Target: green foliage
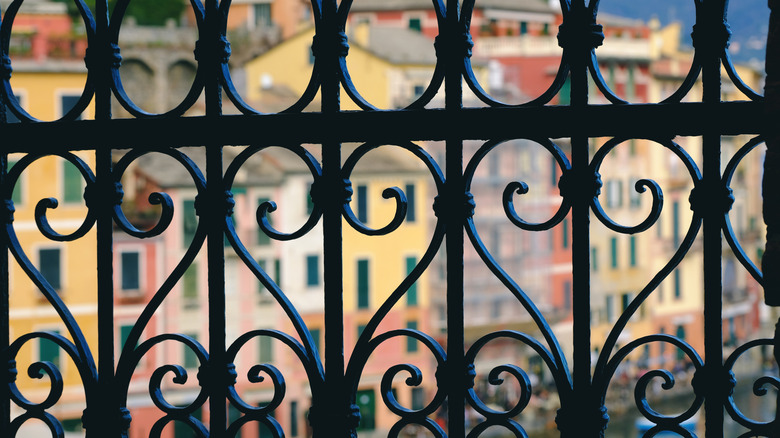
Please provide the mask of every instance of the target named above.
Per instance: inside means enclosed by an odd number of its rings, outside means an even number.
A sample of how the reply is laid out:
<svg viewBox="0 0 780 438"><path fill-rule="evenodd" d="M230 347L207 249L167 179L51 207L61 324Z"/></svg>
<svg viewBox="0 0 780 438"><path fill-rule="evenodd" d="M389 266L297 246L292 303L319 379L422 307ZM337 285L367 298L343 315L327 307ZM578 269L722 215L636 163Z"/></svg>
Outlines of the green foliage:
<svg viewBox="0 0 780 438"><path fill-rule="evenodd" d="M168 19L173 19L178 22L186 7L185 0L130 0L126 12L125 17L130 16L134 17L139 25L164 25ZM78 10L75 4L74 0L54 0L68 4L68 12L76 22L81 21ZM94 12L96 0L85 0L86 5ZM109 11L113 11L118 0L108 0Z"/></svg>

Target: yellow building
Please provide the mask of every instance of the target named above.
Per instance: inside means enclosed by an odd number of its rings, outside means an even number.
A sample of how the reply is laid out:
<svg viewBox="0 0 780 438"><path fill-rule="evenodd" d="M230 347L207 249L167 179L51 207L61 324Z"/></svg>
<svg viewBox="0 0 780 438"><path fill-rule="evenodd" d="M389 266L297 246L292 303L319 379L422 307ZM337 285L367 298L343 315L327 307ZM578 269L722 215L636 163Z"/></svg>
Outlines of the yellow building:
<svg viewBox="0 0 780 438"><path fill-rule="evenodd" d="M381 109L399 108L407 106L423 94L432 77L436 60L433 41L422 34L405 28L374 26L360 24L348 31L350 50L345 62L357 92L370 104ZM305 92L311 76L314 63L311 47L314 29L310 28L291 37L245 65L246 77L245 99L262 111L277 110L263 106L276 99L282 89L286 92L290 104ZM355 110L359 107L342 91L342 109ZM481 81L485 82L484 66L476 65L475 70ZM443 97L443 90L434 99L434 104ZM464 91L470 100L470 91Z"/></svg>
<svg viewBox="0 0 780 438"><path fill-rule="evenodd" d="M41 273L72 314L90 346L97 346L96 263L96 241L94 229L74 242L57 242L44 236L36 224L34 213L38 203L47 198L57 198L58 208L48 210L46 216L51 227L58 233L67 235L79 228L87 217L87 210L83 198L85 180L76 167L64 159L50 156L35 160L25 169L14 187L13 198L15 208L13 230L29 262ZM11 83L22 107L33 117L44 120L52 120L62 117L78 100L86 79L86 71L82 61L78 64L66 61L37 63L23 61L15 64ZM64 422L66 429L81 430L84 392L76 366L64 351L50 341L36 338L27 342L16 357L18 371L17 384L22 393L32 400L40 400L48 394L50 387L49 378L31 379L27 376L27 366L38 361L50 361L58 367L64 379L65 385L61 401L51 412ZM12 257L10 277L10 300L11 342L29 332L54 331L72 340L65 325L53 307L16 261ZM25 157L21 153L10 156L11 167ZM85 153L78 155L92 168L93 156ZM92 117L92 108L88 107L83 117Z"/></svg>
<svg viewBox="0 0 780 438"><path fill-rule="evenodd" d="M603 184L600 202L612 219L623 225L632 226L639 224L651 213L651 197L649 191L639 194L633 185L640 179L650 179L658 183L663 193L663 208L657 222L649 230L633 235L614 233L598 224L592 227L591 263L595 306L593 340L602 340L631 300L666 266L683 243L691 225L693 216L690 199L694 184L685 162L662 144L642 139L628 140L611 152L600 172ZM702 355L704 346L703 305L704 299L702 233L700 229L697 237L681 261L646 299L622 336L618 346L646 335L658 333L673 335L687 342ZM756 336L758 325L758 285L735 257L723 238L723 321L725 342L737 344ZM758 249L763 241L761 233L760 177L763 145L742 159L731 182L735 200L729 215L734 230L746 254L755 264L759 263ZM654 41L648 95L648 102L659 102L675 93L681 86L690 68L693 53L680 49L680 25L673 24L662 29L655 28L650 38ZM640 365L670 368L683 365L685 358L682 351L667 343L654 342L632 356ZM672 139L687 152L697 168L702 171L702 139L698 137L681 137ZM749 140L749 136L721 138L722 169ZM748 100L747 96L728 78L726 70L722 68L724 100ZM760 90L761 73L744 66L736 66L737 73L752 90ZM684 97L683 101L699 102L703 98L700 77Z"/></svg>
<svg viewBox="0 0 780 438"><path fill-rule="evenodd" d="M408 202L405 219L398 229L385 236L366 236L345 223L343 239L344 325L345 353L350 357L360 335L378 310L422 259L432 240L433 180L421 161L411 153L394 146L384 146L367 154L354 171L351 178L353 193L350 206L357 219L372 229L378 229L388 225L396 213L396 200L383 198L382 192L394 186L404 192ZM378 436L383 436L399 418L390 412L381 400L379 385L383 374L394 365L411 362L423 372L425 384L418 387L410 387L405 383L406 375L399 375L394 385L399 402L409 409L420 409L432 400L435 389L435 358L428 349L412 338L398 337L386 341L372 354L363 372L357 395L357 403L361 410L363 434L374 428ZM426 271L396 303L384 318L373 336L397 328L416 329L428 334L432 333L430 286L425 277L431 275Z"/></svg>

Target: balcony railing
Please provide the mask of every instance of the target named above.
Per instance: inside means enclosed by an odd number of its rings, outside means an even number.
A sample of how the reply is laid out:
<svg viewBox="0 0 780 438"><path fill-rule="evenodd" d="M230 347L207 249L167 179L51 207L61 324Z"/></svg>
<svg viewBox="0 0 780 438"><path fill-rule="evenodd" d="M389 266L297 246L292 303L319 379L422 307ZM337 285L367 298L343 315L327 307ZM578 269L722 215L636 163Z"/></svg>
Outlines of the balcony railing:
<svg viewBox="0 0 780 438"><path fill-rule="evenodd" d="M312 1L316 32L312 43L313 65L308 87L286 111L264 115L249 104L230 75L230 41L225 30L231 2L191 2L197 25L197 72L189 93L167 114L151 114L140 109L124 91L120 74L122 13L109 16L107 0L97 0L94 15L78 0L88 39L87 78L78 102L56 122L40 122L19 103L11 76L14 57L6 43L21 1L11 2L0 26L0 77L6 110L24 123L3 123L0 189L4 200L0 284L0 362L5 368L0 398L0 433L11 438L35 422L56 438L73 422L58 419L67 375L76 376L85 409L77 423L90 438L127 437L145 419L133 414L138 368L148 364L146 393L155 413L146 418L149 436L160 437L180 427L194 437L232 437L262 429L275 437L303 434L304 424L281 420L280 410L303 422L303 396L311 400L305 426L316 437L352 437L375 425L369 407L383 406L392 420L386 434L394 437L413 427L437 437L479 437L498 429L515 436L527 435L522 418L539 383L523 368L538 367L557 396L555 423L562 437L602 437L611 423L606 396L622 365L651 349L666 359L629 382L637 411L652 424L645 437L667 432L693 437L686 424L699 417L708 437L723 436L727 416L747 430L746 435L780 436L780 422L756 420L741 411L734 397L736 363L746 354L778 347L778 336L750 340L733 350L724 350L722 264L723 247L729 247L752 280L766 285L766 303L777 306L775 247L767 248L763 275L746 254L728 224L734 168L766 140L769 146L766 196L769 212L776 211L778 165L773 160L777 111L765 114L763 99L738 76L729 56L725 0L696 1L695 55L690 72L671 96L658 104L629 104L616 95L598 73L603 36L594 0L561 1L563 21L554 51L551 40L537 46L521 39L494 46L496 53L514 46L560 54L559 71L545 92L520 106L498 102L479 83L472 67L471 17L478 1L433 1L438 24L436 69L426 90L407 109L375 109L351 80L346 28L352 1ZM649 174L633 188L652 201L646 217L637 224L618 224L605 212L601 176L608 156L627 138L645 139L674 156L692 187L685 197L693 214L682 226L678 246L624 302L610 302L610 309L622 309L597 338L592 313L608 304L592 302L594 261L595 226L618 237L650 234L668 208L662 188ZM521 233L566 233L570 280L571 325L567 331L557 326L489 250L475 223L482 213L471 192L476 171L508 139L523 139L536 144L554 163L559 205L545 221L527 221L513 202L529 190L528 183L512 180L498 194L504 219ZM354 175L376 150L398 150L419 164L431 190L429 232L413 265L373 309L360 300L346 303L348 281L358 290L373 266L367 258L352 269L345 258L347 230L365 239L397 236L409 222L410 189L391 186L381 193L394 209L387 223L371 228L361 220ZM303 259L321 269L304 278L304 261L293 261L294 278L317 294L291 297L292 288L261 266L240 236L233 221L241 180L252 158L279 148L300 165L314 206L293 230L275 220L287 198L253 203L255 226L279 245L320 245L322 259ZM498 329L467 342L465 325L466 281L463 261L467 247L525 311L523 321L534 329ZM139 246L163 242L163 248L181 250L133 319L116 307L115 232L134 239ZM701 260L691 295L703 301L702 322L703 346L692 346L683 318L670 318L676 329L635 336L626 329L644 303L658 307L660 289L675 279L675 270L690 259ZM48 219L65 208L54 197L14 205L14 189L33 166L52 156L75 167L84 184L85 213L75 230L58 232ZM186 211L184 200L159 188L148 196L160 216L151 228L138 229L123 210L124 182L141 156L156 154L171 163L163 172L181 171L191 195L192 222L177 228ZM21 235L32 230L45 242L87 243L98 269L73 270L69 279L94 278L93 305L77 307L52 286L52 265L45 271ZM446 274L446 333L431 333L422 322L391 313L433 269L435 257L443 255ZM238 331L225 313L235 262L272 296L275 304ZM534 359L520 364L487 361L489 386L514 385L514 397L502 406L487 404L476 388L482 355L493 342L521 344ZM30 281L44 295L61 330L10 327L18 277ZM680 414L663 414L648 393L655 382L665 390L690 386L694 393ZM174 293L191 281L208 291L200 299L202 313L183 313ZM427 357L427 363L397 363L381 349L393 345ZM722 102L721 65L744 97L739 101ZM721 158L722 135L749 135L732 158ZM759 396L780 384L774 370L750 382ZM701 136L700 160L673 140L675 136ZM777 41L770 42L769 102L776 88ZM320 319L301 314L293 300L319 300ZM609 105L589 104L589 81L594 81ZM24 373L39 381L37 399L18 383ZM482 102L478 107L464 108L464 83ZM682 103L701 78L703 100ZM250 402L239 386L266 383ZM429 155L429 141L445 142L445 157ZM204 95L205 116L184 116ZM171 328L172 321L207 332L205 336ZM472 156L464 156L464 141L483 142ZM128 119L112 118L112 100L130 115ZM42 353L22 370L26 352L37 347ZM568 106L550 104L560 92L569 92ZM683 381L675 376L671 363L687 364ZM439 91L445 94L444 108L428 108ZM588 142L596 137L610 139L591 154ZM28 227L21 227L23 208L34 210ZM280 364L271 358L284 349L290 360ZM354 102L359 111L342 111L342 101ZM367 376L380 396L360 385ZM303 112L319 97L320 111ZM228 102L240 115L223 115ZM93 107L94 120L77 120ZM242 355L255 353L247 370ZM774 14L770 35L779 35ZM348 320L360 325L357 333L345 324ZM417 399L424 381L430 391ZM297 389L299 399L285 398ZM772 227L779 216L768 215Z"/></svg>

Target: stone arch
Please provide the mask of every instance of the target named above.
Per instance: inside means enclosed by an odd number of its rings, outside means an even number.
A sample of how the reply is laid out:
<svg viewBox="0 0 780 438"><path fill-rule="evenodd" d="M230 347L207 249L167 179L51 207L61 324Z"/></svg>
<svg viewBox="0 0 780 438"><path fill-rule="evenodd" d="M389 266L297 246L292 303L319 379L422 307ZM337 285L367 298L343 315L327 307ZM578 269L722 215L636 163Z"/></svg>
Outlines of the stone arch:
<svg viewBox="0 0 780 438"><path fill-rule="evenodd" d="M168 86L167 90L166 107L170 109L176 107L187 95L191 87L195 77L197 69L196 65L191 61L184 59L178 59L168 65L166 76Z"/></svg>
<svg viewBox="0 0 780 438"><path fill-rule="evenodd" d="M135 104L146 111L150 111L154 110L157 91L153 85L154 84L155 70L148 63L141 59L134 58L123 60L120 70L122 84L127 95ZM127 115L129 114L122 108L117 110L117 115Z"/></svg>

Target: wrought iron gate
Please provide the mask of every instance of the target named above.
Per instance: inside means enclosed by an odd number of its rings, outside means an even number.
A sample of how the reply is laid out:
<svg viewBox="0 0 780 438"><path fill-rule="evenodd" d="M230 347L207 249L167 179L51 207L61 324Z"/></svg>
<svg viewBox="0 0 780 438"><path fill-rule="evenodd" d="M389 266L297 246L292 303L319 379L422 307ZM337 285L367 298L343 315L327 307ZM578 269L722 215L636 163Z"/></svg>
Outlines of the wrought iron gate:
<svg viewBox="0 0 780 438"><path fill-rule="evenodd" d="M88 82L76 107L58 122L37 122L21 108L11 89L10 31L21 0L14 0L6 11L1 29L3 96L10 111L25 123L2 124L3 169L8 168L8 153L25 154L23 158L1 174L5 226L3 235L0 346L7 382L0 393L0 435L12 437L27 420L43 421L53 436L62 436L62 425L49 411L61 397L62 375L51 363L37 362L28 372L51 378L50 396L42 402L28 401L16 386L16 355L24 344L43 337L56 343L77 366L85 391L84 426L89 437L125 436L132 423L125 396L135 365L153 345L172 339L193 349L199 362L199 396L188 406L175 408L153 393L162 416L151 432L157 435L170 422L186 423L196 436L235 436L246 422L260 422L282 437L283 429L270 413L284 395L284 371L262 364L251 372L269 376L278 392L272 403L262 408L243 403L234 390L236 350L250 337L266 334L286 344L306 369L313 401L308 419L317 437L355 436L358 423L357 383L368 356L384 341L398 336L417 338L436 357L436 393L427 405L414 410L398 405L388 384L382 387L383 402L399 418L389 434L395 436L407 425L419 425L435 436L478 436L493 425L524 437L523 427L512 419L526 407L532 388L525 372L512 363L496 368L492 374L508 373L519 381L523 394L508 411L497 411L481 402L473 389L475 348L466 350L464 335L464 248L471 244L502 282L512 283L482 244L472 220L477 210L469 189L478 162L500 140L527 138L546 146L559 165L561 206L554 218L542 224L528 224L513 211L512 194L524 191L521 183L504 190L504 206L510 221L523 230L550 230L570 216L572 231L574 356L567 358L544 317L518 286L509 285L543 334L540 340L519 332L490 333L477 344L499 337L515 338L536 351L553 377L561 401L556 423L563 437L602 436L609 423L604 397L616 368L630 352L648 343L669 343L682 350L695 367L695 401L681 416L665 416L651 410L643 393L653 377L674 384L670 371L650 371L636 383L636 403L654 426L646 437L665 430L691 436L680 424L703 409L707 436L721 436L727 414L759 436L780 436L777 421L762 423L746 418L734 407L734 361L748 349L777 345L777 338L751 341L723 357L721 262L724 238L757 281L763 276L742 251L728 221L731 175L740 158L721 168L721 136L763 133L764 99L741 81L730 59L726 0L696 0L695 57L686 81L667 100L656 104L629 104L618 97L600 75L596 49L605 40L597 15L598 0L561 0L564 19L557 36L564 55L550 90L525 105L508 105L494 100L481 89L471 65L471 16L476 0L433 0L438 22L436 71L426 91L406 109L378 111L362 98L347 73L348 42L344 31L352 0L312 0L316 29L312 49L315 60L309 89L291 109L275 114L259 114L244 102L233 85L228 66L230 46L225 29L231 1L191 1L198 25L197 75L189 96L167 114L144 114L124 93L118 71L121 60L118 37L127 1L120 0L110 20L106 1L97 1L95 17L81 0L77 1L88 35ZM198 193L196 206L200 219L191 248L131 331L126 345L135 345L154 312L204 243L208 255L209 345L180 334L163 334L115 354L113 228L138 238L157 236L169 225L174 205L164 194L155 198L165 211L159 223L146 232L133 228L123 214L121 176L131 161L152 150L175 157L191 174ZM650 180L642 180L636 191L649 190L654 201L650 215L635 228L614 223L601 208L599 169L608 148L625 139L648 139L672 151L683 163L694 186L690 194L693 222L673 258L627 307L602 346L591 340L591 262L589 224L593 218L621 234L643 233L656 222L663 207L663 192ZM390 144L407 150L424 163L436 184L436 225L426 254L368 324L349 358L345 358L342 237L344 223L367 235L390 234L403 222L407 199L402 190L391 190L387 196L398 201L394 222L379 230L368 229L351 210L350 166L373 147ZM316 352L312 335L286 297L243 248L231 223L233 166L223 173L223 146L248 145L244 158L270 145L283 145L305 162L314 179L311 195L315 204L308 223L291 235L275 231L266 217L276 208L269 204L260 205L258 226L275 240L295 240L320 222L324 230L324 359ZM26 166L44 156L57 155L77 166L86 183L85 198L90 213L75 234L59 235L47 225L46 214L57 202L42 200L35 212L40 232L53 241L77 241L93 228L97 229L98 343L90 346L65 303L21 248L14 227L13 187ZM677 336L657 334L634 340L617 349L617 338L633 314L686 254L698 235L703 234L705 346L699 353ZM294 328L294 332L254 331L241 336L231 347L225 340L225 236L244 262L270 288ZM406 328L376 332L386 312L427 268L439 248L446 248L446 347L426 333ZM9 335L9 263L19 263L63 320L68 335L39 332ZM676 136L702 136L702 171L683 149L671 140ZM722 69L750 100L743 102L721 102ZM208 157L204 176L178 147L200 146ZM438 162L414 141L445 141L446 162ZM775 197L777 165L771 164L774 143L769 142L766 194ZM468 140L489 140L477 156L464 166L463 143ZM776 256L771 225L777 226L778 202L768 207L770 230L767 264ZM389 378L408 372L410 385L423 378L413 365L399 365L387 371ZM570 77L570 106L549 104ZM464 424L467 405L485 417L470 433ZM589 104L589 80L593 80L610 104ZM589 154L589 140L598 136L615 139L596 155ZM202 118L183 115L204 92L206 109ZM704 86L702 102L682 102L699 78ZM482 107L464 108L464 83L484 103ZM135 118L112 119L111 98L115 98ZM187 374L173 363L154 372L157 385L165 373ZM430 416L447 403L447 430ZM321 163L297 144L321 144ZM94 151L94 170L75 155L74 151ZM351 157L342 156L345 141L364 144ZM425 108L440 90L445 96L445 108ZM223 96L244 114L222 115ZM570 157L548 139L571 139ZM209 406L210 420L205 424L192 414L201 406ZM780 306L776 286L767 287L766 303ZM363 111L341 111L340 99L354 100ZM302 112L319 91L322 111ZM94 104L95 120L75 120L89 104ZM759 379L756 386L780 386L775 375ZM763 140L758 136L739 151L741 158ZM770 67L768 92L776 90L775 67ZM130 152L113 164L113 150L130 148ZM240 411L238 419L228 419L228 404ZM594 364L590 354L596 345L601 352ZM11 404L24 412L11 419Z"/></svg>

